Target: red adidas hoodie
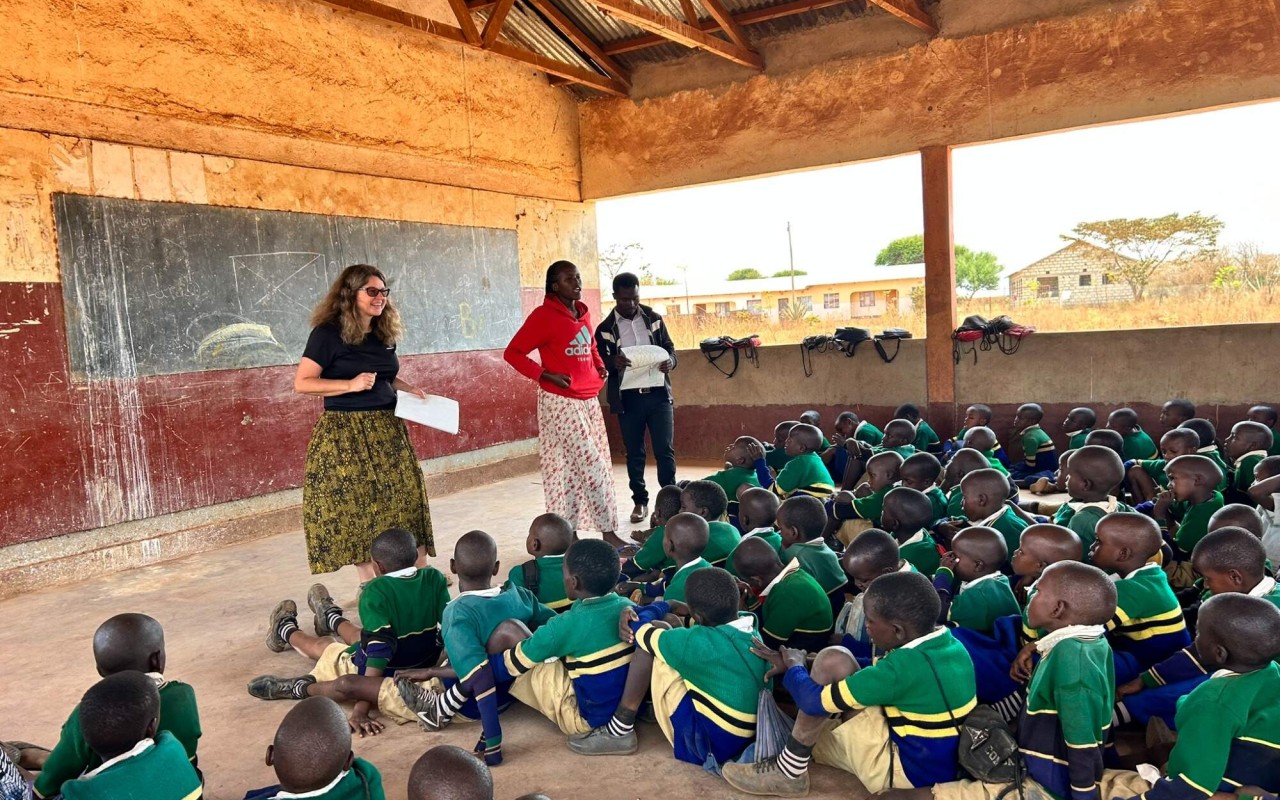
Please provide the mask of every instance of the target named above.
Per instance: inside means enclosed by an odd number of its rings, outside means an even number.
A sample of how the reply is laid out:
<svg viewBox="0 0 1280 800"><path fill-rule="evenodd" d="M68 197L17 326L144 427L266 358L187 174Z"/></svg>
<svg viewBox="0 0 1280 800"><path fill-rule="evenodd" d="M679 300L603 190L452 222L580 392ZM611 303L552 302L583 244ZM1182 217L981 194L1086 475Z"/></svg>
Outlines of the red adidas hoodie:
<svg viewBox="0 0 1280 800"><path fill-rule="evenodd" d="M604 382L599 373L604 364L597 350L587 306L580 301L574 301L579 315L575 317L556 295L547 295L545 302L528 316L505 350L504 359L523 375L538 382L541 388L554 394L577 399L586 399L598 396ZM568 375L571 379L570 389L564 389L540 378L544 369L550 372ZM532 360L528 355L535 350L539 351L541 365Z"/></svg>

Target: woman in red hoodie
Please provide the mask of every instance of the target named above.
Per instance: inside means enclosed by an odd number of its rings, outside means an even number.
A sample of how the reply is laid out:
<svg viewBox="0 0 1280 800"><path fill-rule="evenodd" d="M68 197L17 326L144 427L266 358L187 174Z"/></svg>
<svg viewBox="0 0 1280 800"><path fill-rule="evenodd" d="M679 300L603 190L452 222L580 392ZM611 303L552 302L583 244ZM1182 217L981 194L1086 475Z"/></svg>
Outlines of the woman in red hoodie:
<svg viewBox="0 0 1280 800"><path fill-rule="evenodd" d="M540 462L547 511L565 518L578 529L601 531L605 540L618 547L625 545L617 535L618 515L612 459L598 396L608 374L596 347L588 307L581 301L582 279L576 264L563 260L552 263L546 273L546 301L529 315L504 352L504 359L522 374L538 383L538 411ZM541 364L528 357L535 349L539 353Z"/></svg>

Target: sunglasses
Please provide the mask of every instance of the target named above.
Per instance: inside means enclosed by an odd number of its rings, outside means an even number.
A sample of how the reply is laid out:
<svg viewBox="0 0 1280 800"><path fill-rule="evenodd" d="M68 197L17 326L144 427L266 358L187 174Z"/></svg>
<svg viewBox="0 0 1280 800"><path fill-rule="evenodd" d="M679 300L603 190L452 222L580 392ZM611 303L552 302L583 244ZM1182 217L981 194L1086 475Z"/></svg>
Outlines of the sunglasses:
<svg viewBox="0 0 1280 800"><path fill-rule="evenodd" d="M375 287L364 287L362 290L369 298L376 298L379 296L388 297L390 293L390 288L384 288L380 289Z"/></svg>

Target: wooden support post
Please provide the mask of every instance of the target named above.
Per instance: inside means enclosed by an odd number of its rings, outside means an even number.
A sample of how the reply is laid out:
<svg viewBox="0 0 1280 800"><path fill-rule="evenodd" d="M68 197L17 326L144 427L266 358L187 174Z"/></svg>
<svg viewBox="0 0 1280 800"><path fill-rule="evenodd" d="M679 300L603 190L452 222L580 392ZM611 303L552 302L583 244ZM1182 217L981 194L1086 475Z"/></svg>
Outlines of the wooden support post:
<svg viewBox="0 0 1280 800"><path fill-rule="evenodd" d="M925 268L926 358L927 398L931 415L945 421L948 428L954 419L956 365L953 359L951 334L956 325L955 261L953 243L952 184L951 148L947 146L932 146L921 149Z"/></svg>

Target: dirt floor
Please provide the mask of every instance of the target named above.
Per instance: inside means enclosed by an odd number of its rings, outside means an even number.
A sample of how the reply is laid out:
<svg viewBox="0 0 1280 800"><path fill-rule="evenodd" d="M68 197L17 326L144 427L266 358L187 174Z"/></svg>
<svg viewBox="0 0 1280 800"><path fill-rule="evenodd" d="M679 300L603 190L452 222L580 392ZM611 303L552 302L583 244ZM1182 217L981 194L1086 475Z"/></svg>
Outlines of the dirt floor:
<svg viewBox="0 0 1280 800"><path fill-rule="evenodd" d="M65 587L42 591L0 603L0 611L16 630L0 653L0 672L10 676L0 697L0 737L52 745L67 714L95 679L90 640L99 622L119 612L143 612L158 618L167 630L168 676L191 684L198 695L204 733L199 752L209 800L239 800L247 790L276 782L262 756L290 702L263 702L247 696L244 685L257 673L304 674L311 666L300 654L271 654L262 643L267 615L278 599L293 598L305 609L305 595L314 578L309 574L300 531ZM515 706L503 716L505 764L493 771L499 800L539 791L557 800L630 800L634 798L727 798L739 796L723 780L675 759L656 724L640 726L641 751L633 757L591 759L570 753L556 727L528 709ZM533 474L432 499L439 567L445 569L456 538L470 529L485 529L497 538L504 571L527 558L522 547L529 521L544 509L539 477ZM381 769L389 799L404 798L408 769L424 750L444 742L470 749L479 733L476 725L457 725L441 733L427 733L410 724L353 744L354 751ZM813 796L856 798L866 795L855 777L818 765L813 770ZM353 610L357 582L353 568L323 578L337 600ZM614 470L624 522L631 508L624 467ZM702 468L685 466L682 475L703 474Z"/></svg>

